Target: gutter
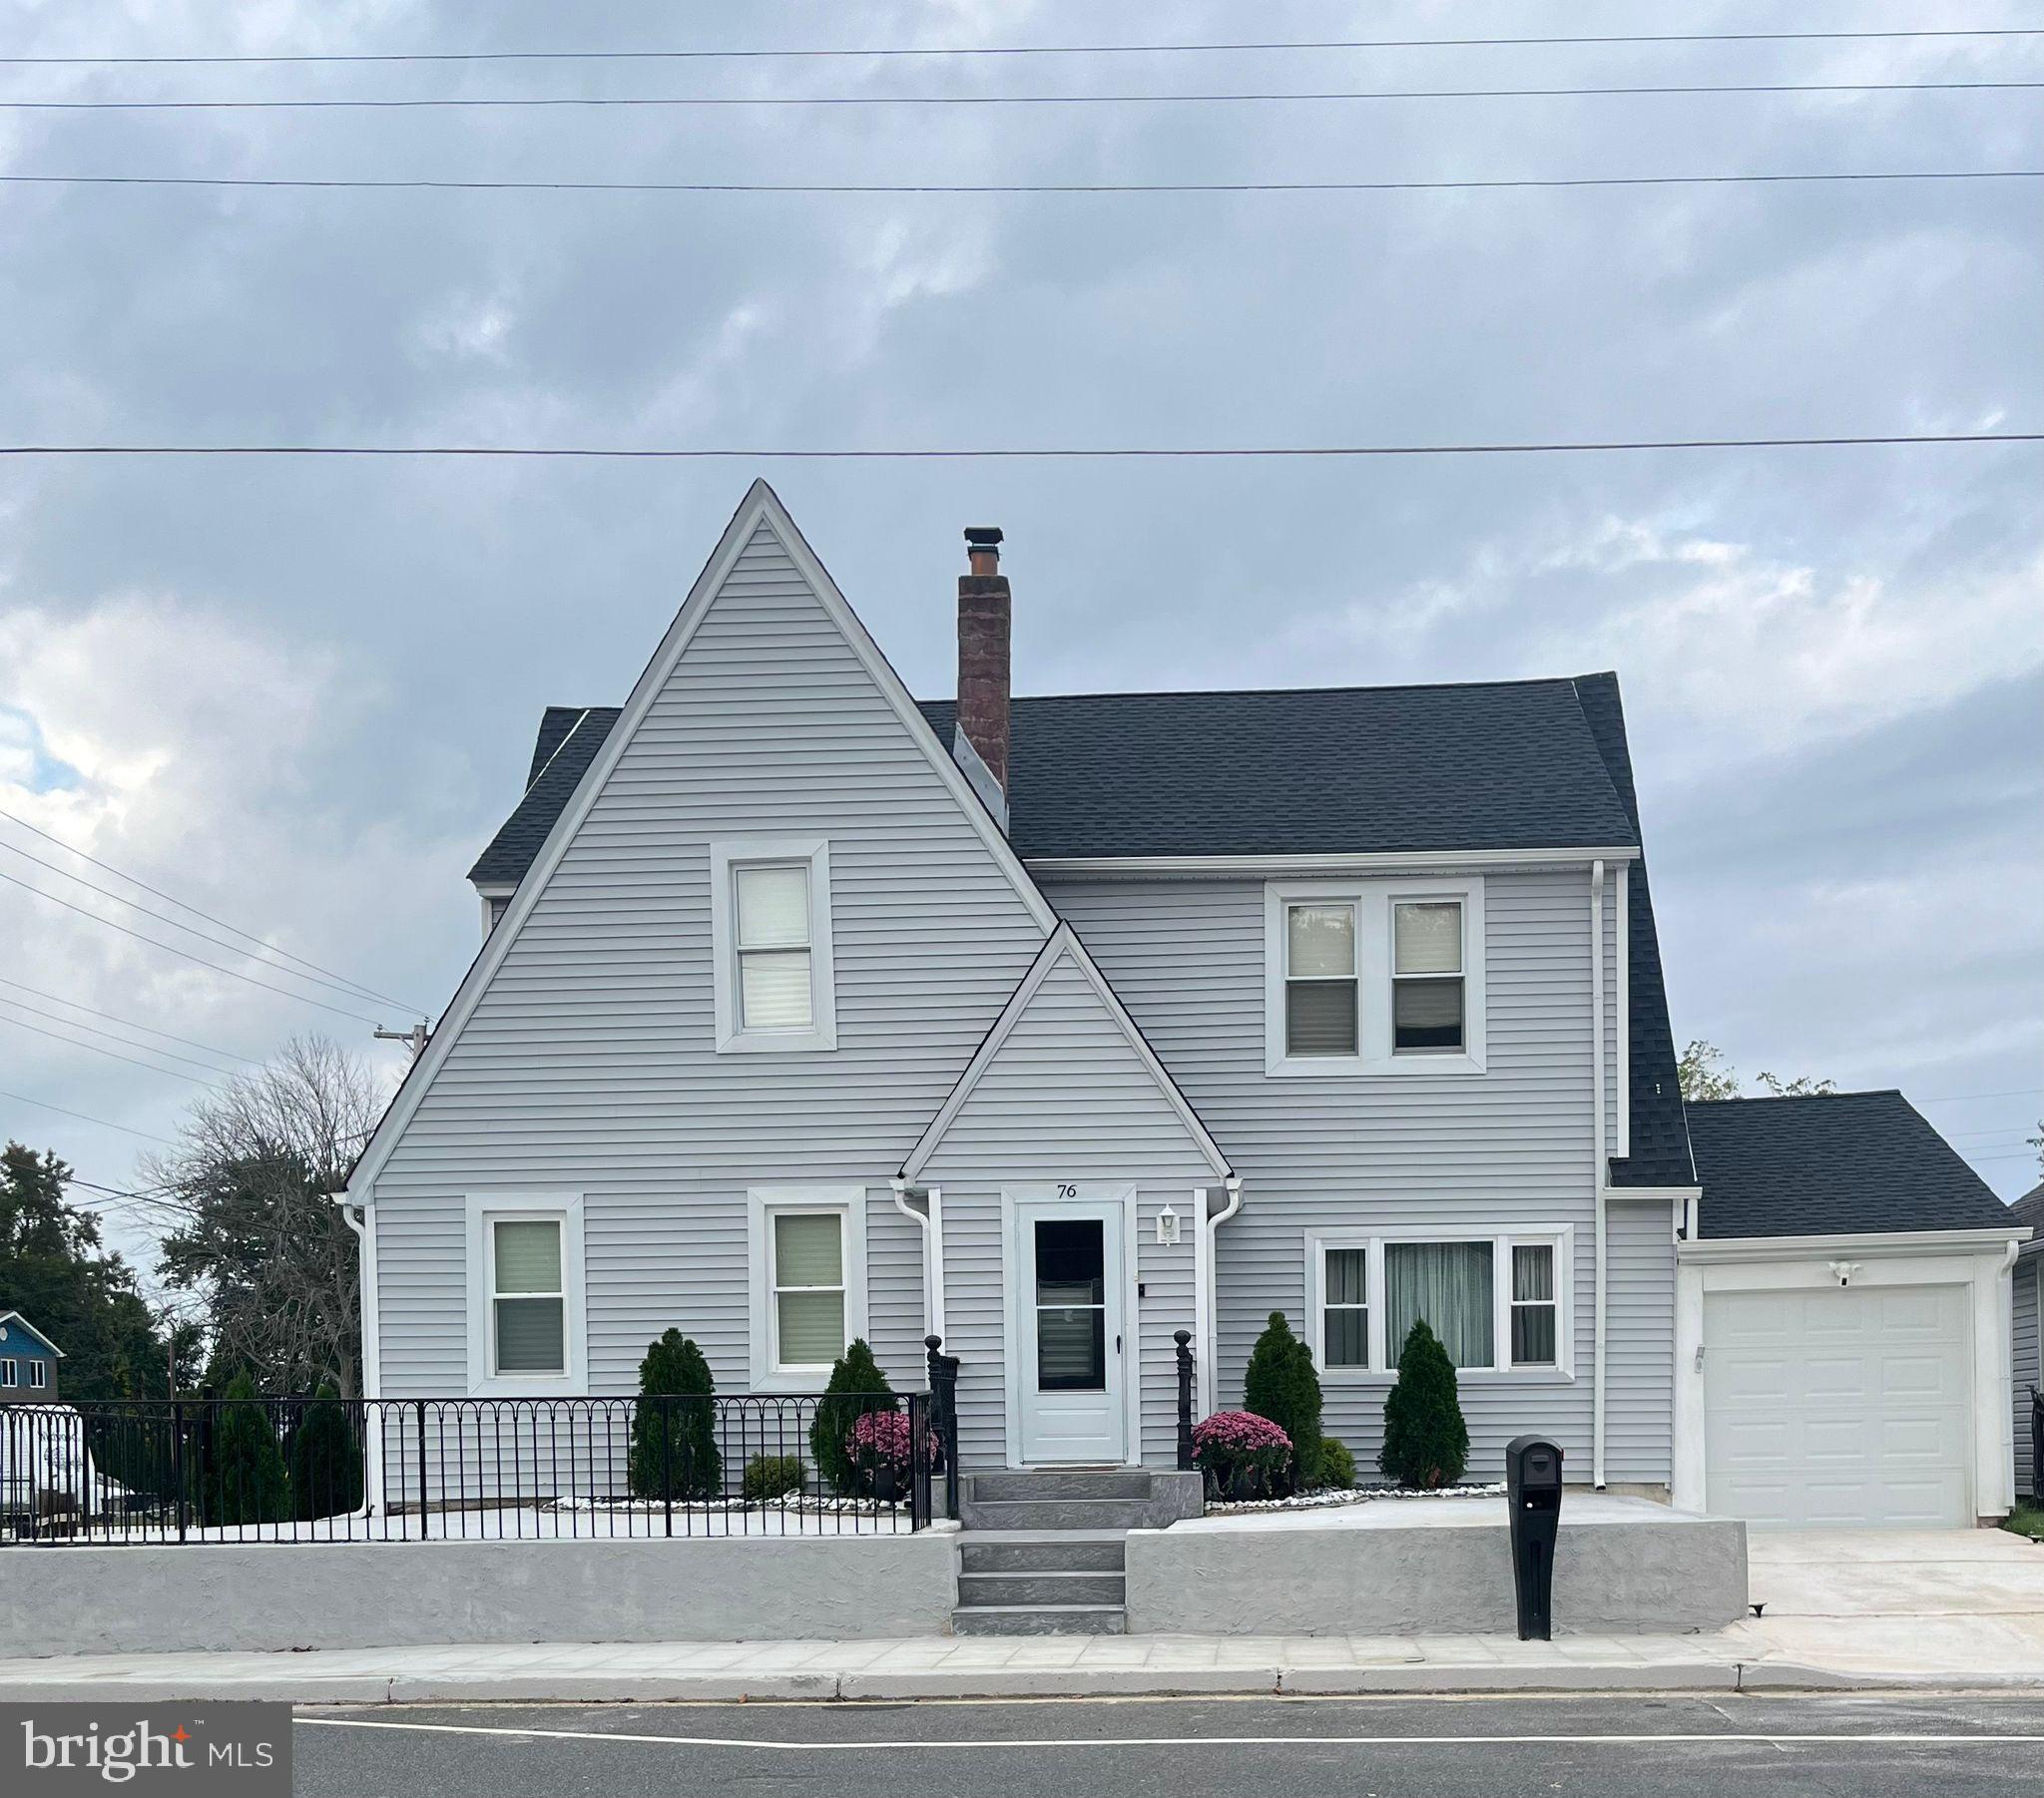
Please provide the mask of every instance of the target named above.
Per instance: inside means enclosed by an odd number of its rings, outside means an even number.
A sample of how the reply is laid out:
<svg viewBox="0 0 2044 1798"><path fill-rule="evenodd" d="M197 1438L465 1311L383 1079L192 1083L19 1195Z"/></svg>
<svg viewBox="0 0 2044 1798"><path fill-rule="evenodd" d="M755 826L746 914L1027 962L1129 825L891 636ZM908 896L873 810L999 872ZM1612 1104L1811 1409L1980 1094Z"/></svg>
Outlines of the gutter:
<svg viewBox="0 0 2044 1798"><path fill-rule="evenodd" d="M1199 1346L1196 1374L1197 1395L1202 1415L1211 1415L1216 1401L1218 1366L1218 1233L1220 1226L1238 1214L1242 1205L1242 1177L1231 1173L1224 1182L1229 1199L1222 1210L1208 1217L1202 1188L1200 1227L1204 1264L1196 1294Z"/></svg>
<svg viewBox="0 0 2044 1798"><path fill-rule="evenodd" d="M1590 904L1592 1006L1594 1238L1594 1295L1592 1485L1599 1492L1606 1488L1606 1367L1608 1242L1606 1185L1608 1180L1605 1095L1604 860L1600 857L1592 862Z"/></svg>
<svg viewBox="0 0 2044 1798"><path fill-rule="evenodd" d="M342 1220L358 1237L358 1290L362 1364L362 1397L366 1400L381 1400L380 1355L380 1323L376 1224L373 1204L366 1201L357 1206L344 1191L328 1195L339 1208ZM366 1433L363 1515L373 1515L383 1494L383 1430L380 1426Z"/></svg>
<svg viewBox="0 0 2044 1798"><path fill-rule="evenodd" d="M946 1338L946 1327L941 1210L941 1189L936 1187L918 1188L899 1176L890 1181L895 1209L918 1225L922 1233L927 1332L941 1339ZM926 1210L918 1210L908 1202L911 1193L924 1197Z"/></svg>

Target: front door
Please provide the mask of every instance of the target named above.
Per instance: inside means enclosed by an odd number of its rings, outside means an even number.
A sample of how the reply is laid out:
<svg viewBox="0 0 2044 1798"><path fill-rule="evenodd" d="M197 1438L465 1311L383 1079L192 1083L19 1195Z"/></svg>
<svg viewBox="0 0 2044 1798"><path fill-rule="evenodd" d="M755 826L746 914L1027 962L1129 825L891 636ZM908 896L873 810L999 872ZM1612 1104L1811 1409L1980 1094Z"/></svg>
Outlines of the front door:
<svg viewBox="0 0 2044 1798"><path fill-rule="evenodd" d="M1058 1196L1020 1199L1016 1208L1019 1284L1016 1322L1020 1339L1020 1458L1027 1465L1117 1463L1125 1459L1127 1442L1124 1396L1123 1235L1125 1220L1122 1200Z"/></svg>

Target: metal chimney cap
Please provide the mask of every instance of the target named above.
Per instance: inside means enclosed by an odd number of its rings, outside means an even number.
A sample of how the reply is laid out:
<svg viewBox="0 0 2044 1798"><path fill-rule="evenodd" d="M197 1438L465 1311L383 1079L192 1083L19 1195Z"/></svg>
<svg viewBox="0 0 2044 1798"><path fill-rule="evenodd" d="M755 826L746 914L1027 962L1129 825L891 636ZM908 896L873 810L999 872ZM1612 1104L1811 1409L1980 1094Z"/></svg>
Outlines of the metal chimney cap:
<svg viewBox="0 0 2044 1798"><path fill-rule="evenodd" d="M984 549L996 547L1004 541L1003 531L997 527L966 527L963 534L966 541L971 547Z"/></svg>

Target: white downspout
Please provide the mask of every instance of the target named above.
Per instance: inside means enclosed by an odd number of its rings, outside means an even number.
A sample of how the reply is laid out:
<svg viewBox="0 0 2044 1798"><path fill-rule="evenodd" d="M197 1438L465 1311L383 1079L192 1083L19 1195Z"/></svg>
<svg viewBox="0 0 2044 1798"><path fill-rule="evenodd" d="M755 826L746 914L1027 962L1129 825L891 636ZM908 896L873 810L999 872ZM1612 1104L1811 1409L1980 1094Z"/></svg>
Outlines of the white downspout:
<svg viewBox="0 0 2044 1798"><path fill-rule="evenodd" d="M1606 1487L1607 1177L1606 1102L1605 1097L1604 861L1600 857L1592 863L1590 910L1592 1007L1594 1237L1594 1305L1592 1483L1598 1491Z"/></svg>
<svg viewBox="0 0 2044 1798"><path fill-rule="evenodd" d="M377 1243L374 1206L366 1202L355 1208L346 1192L331 1195L343 1220L358 1238L358 1286L359 1320L362 1348L362 1398L373 1400L381 1399ZM383 1495L382 1430L379 1419L373 1428L365 1428L364 1512L373 1516Z"/></svg>
<svg viewBox="0 0 2044 1798"><path fill-rule="evenodd" d="M923 1241L923 1266L926 1307L926 1332L942 1338L946 1336L941 1219L941 1188L931 1187L922 1189L927 1209L920 1212L908 1203L909 1194L915 1190L907 1180L896 1178L891 1181L895 1209L919 1225Z"/></svg>
<svg viewBox="0 0 2044 1798"><path fill-rule="evenodd" d="M1242 1178L1231 1174L1224 1183L1229 1198L1224 1208L1208 1219L1202 1202L1202 1226L1206 1233L1204 1317L1196 1371L1196 1383L1202 1415L1211 1415L1215 1405L1218 1386L1218 1233L1220 1226L1234 1217L1242 1206Z"/></svg>

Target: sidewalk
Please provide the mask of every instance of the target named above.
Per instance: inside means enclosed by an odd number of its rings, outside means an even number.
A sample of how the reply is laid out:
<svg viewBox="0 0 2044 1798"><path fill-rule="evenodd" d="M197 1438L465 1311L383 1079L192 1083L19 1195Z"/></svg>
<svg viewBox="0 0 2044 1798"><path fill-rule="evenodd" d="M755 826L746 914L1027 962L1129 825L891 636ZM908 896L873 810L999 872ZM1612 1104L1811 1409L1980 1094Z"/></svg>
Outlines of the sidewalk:
<svg viewBox="0 0 2044 1798"><path fill-rule="evenodd" d="M935 1637L888 1641L498 1645L296 1652L86 1656L0 1662L0 1701L265 1699L312 1703L580 1700L875 1699L1261 1693L1428 1693L1526 1691L2044 1688L2044 1646L2032 1639L2022 1659L1980 1658L1979 1645L1953 1629L1929 1644L1890 1626L1849 1629L1823 1645L1799 1618L1788 1627L1792 1650L1763 1621L1705 1636L1565 1636L1547 1643L1491 1637Z"/></svg>

